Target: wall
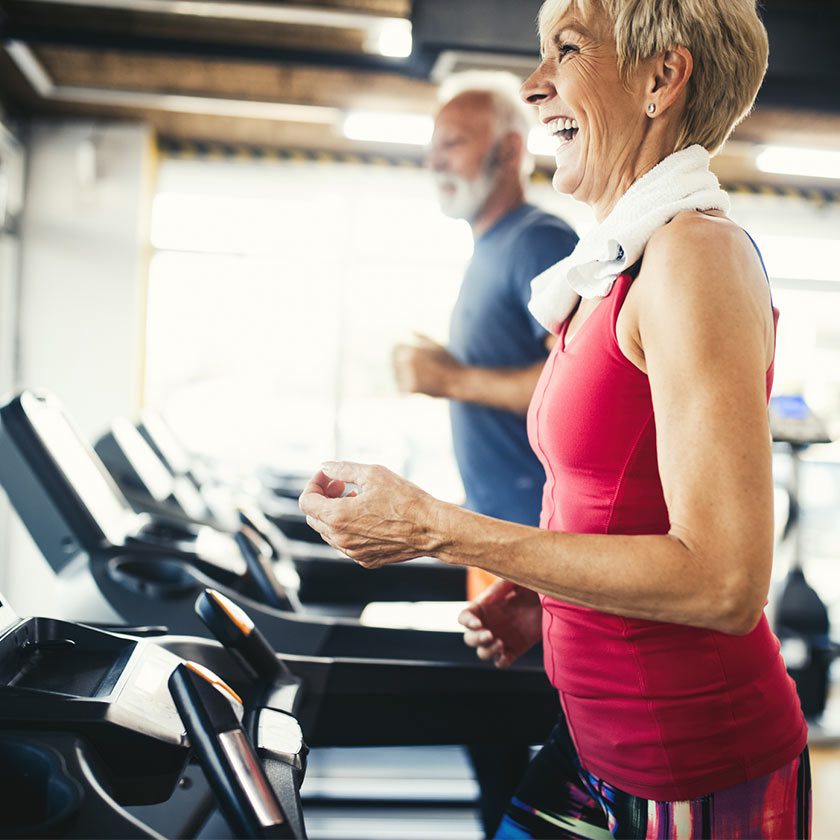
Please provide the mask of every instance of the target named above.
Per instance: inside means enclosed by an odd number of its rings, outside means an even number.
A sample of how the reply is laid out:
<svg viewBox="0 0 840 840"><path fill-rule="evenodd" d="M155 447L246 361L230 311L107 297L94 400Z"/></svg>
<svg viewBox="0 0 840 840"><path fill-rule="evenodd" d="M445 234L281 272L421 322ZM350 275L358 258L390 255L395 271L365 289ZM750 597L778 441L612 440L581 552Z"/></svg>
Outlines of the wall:
<svg viewBox="0 0 840 840"><path fill-rule="evenodd" d="M16 227L22 200L23 150L14 136L0 122L0 401L13 391L16 382L17 360L18 264L19 249ZM9 531L11 523L11 512L6 499L0 489L0 592L4 592L8 578L9 552Z"/></svg>
<svg viewBox="0 0 840 840"><path fill-rule="evenodd" d="M141 125L51 121L34 123L29 133L26 202L21 228L20 347L18 383L20 387L46 389L58 394L83 435L92 440L115 414L135 414L141 402L145 292L148 256L148 222L155 149L149 128ZM59 614L60 605L55 602L52 574L24 530L16 520L12 530L12 555L5 592L18 611Z"/></svg>

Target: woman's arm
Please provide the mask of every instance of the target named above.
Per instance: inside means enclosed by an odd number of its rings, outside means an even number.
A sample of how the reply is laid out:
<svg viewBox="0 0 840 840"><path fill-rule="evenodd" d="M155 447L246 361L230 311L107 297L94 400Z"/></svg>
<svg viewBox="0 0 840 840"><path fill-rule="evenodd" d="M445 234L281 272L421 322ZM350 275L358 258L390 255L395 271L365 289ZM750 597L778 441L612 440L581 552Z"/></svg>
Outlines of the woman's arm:
<svg viewBox="0 0 840 840"><path fill-rule="evenodd" d="M671 521L670 534L651 536L581 535L548 532L483 517L435 500L381 468L329 465L330 476L362 485L362 496L337 502L315 489L302 497L302 506L328 541L365 566L374 567L428 553L450 563L476 565L513 582L564 601L620 615L710 628L739 635L751 631L760 617L768 590L772 551L772 497L771 446L766 413L765 374L772 352L772 322L766 284L746 236L726 220L692 217L668 225L650 242L643 271L634 285L631 311L636 311L638 362L650 377L657 428L659 468Z"/></svg>

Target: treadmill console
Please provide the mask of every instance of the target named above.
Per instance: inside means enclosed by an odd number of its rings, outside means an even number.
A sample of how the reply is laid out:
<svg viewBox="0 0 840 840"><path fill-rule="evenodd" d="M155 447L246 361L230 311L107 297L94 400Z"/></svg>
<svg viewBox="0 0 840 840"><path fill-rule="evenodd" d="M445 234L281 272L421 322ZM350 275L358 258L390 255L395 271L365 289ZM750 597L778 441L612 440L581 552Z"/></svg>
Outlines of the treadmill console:
<svg viewBox="0 0 840 840"><path fill-rule="evenodd" d="M800 447L816 444L830 443L831 439L823 422L810 408L802 396L796 395L781 395L771 397L769 409L771 432L774 441Z"/></svg>
<svg viewBox="0 0 840 840"><path fill-rule="evenodd" d="M117 418L112 422L111 431L116 443L124 455L129 466L134 472L137 480L156 501L163 502L172 494L172 477L163 464L157 459L135 427L126 418Z"/></svg>
<svg viewBox="0 0 840 840"><path fill-rule="evenodd" d="M106 766L121 803L146 804L168 798L189 754L184 729L166 683L182 659L150 641L93 629L79 624L44 618L30 618L11 622L0 631L0 730L62 730L81 734L95 746L99 760ZM135 782L142 777L150 781L141 793Z"/></svg>
<svg viewBox="0 0 840 840"><path fill-rule="evenodd" d="M194 520L207 520L213 517L194 485L186 477L174 475L137 428L125 418L115 418L109 431L100 439L95 448L98 455L129 498L137 491L151 501L160 505L173 504L184 516Z"/></svg>
<svg viewBox="0 0 840 840"><path fill-rule="evenodd" d="M168 425L159 414L149 411L143 413L142 422L138 430L147 442L153 449L164 464L176 475L188 475L192 469L189 457L176 439Z"/></svg>
<svg viewBox="0 0 840 840"><path fill-rule="evenodd" d="M5 597L0 592L0 637L10 627L18 623L19 618L5 601Z"/></svg>
<svg viewBox="0 0 840 840"><path fill-rule="evenodd" d="M139 520L97 457L70 422L55 397L24 392L0 410L0 479L12 503L53 569L58 572L81 551L90 551L104 544L122 545L129 534L137 529Z"/></svg>

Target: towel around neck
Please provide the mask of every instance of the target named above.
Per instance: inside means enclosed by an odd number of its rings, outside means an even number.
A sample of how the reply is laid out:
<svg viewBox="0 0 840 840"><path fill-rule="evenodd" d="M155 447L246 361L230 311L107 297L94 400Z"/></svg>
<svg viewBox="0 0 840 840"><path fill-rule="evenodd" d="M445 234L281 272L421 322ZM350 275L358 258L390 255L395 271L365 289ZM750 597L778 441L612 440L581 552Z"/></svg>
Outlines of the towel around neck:
<svg viewBox="0 0 840 840"><path fill-rule="evenodd" d="M729 212L729 198L710 169L710 155L702 146L695 145L669 156L633 183L606 218L582 238L570 256L546 270L532 281L532 295L529 308L536 319L553 334L557 334L581 297L587 299L603 297L609 293L617 277L640 259L649 240L657 230L685 210Z"/></svg>

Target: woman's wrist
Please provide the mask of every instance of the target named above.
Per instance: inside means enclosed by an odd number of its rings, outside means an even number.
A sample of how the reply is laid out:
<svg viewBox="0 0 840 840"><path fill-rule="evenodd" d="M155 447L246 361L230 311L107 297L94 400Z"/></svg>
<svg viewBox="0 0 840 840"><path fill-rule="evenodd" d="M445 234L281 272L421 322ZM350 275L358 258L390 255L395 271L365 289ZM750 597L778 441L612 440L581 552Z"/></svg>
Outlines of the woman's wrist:
<svg viewBox="0 0 840 840"><path fill-rule="evenodd" d="M434 557L446 563L454 563L459 562L454 559L457 555L456 547L458 530L457 517L459 512L464 512L459 507L428 496L429 510L424 518L427 524L427 531L425 535L425 550L427 555Z"/></svg>

